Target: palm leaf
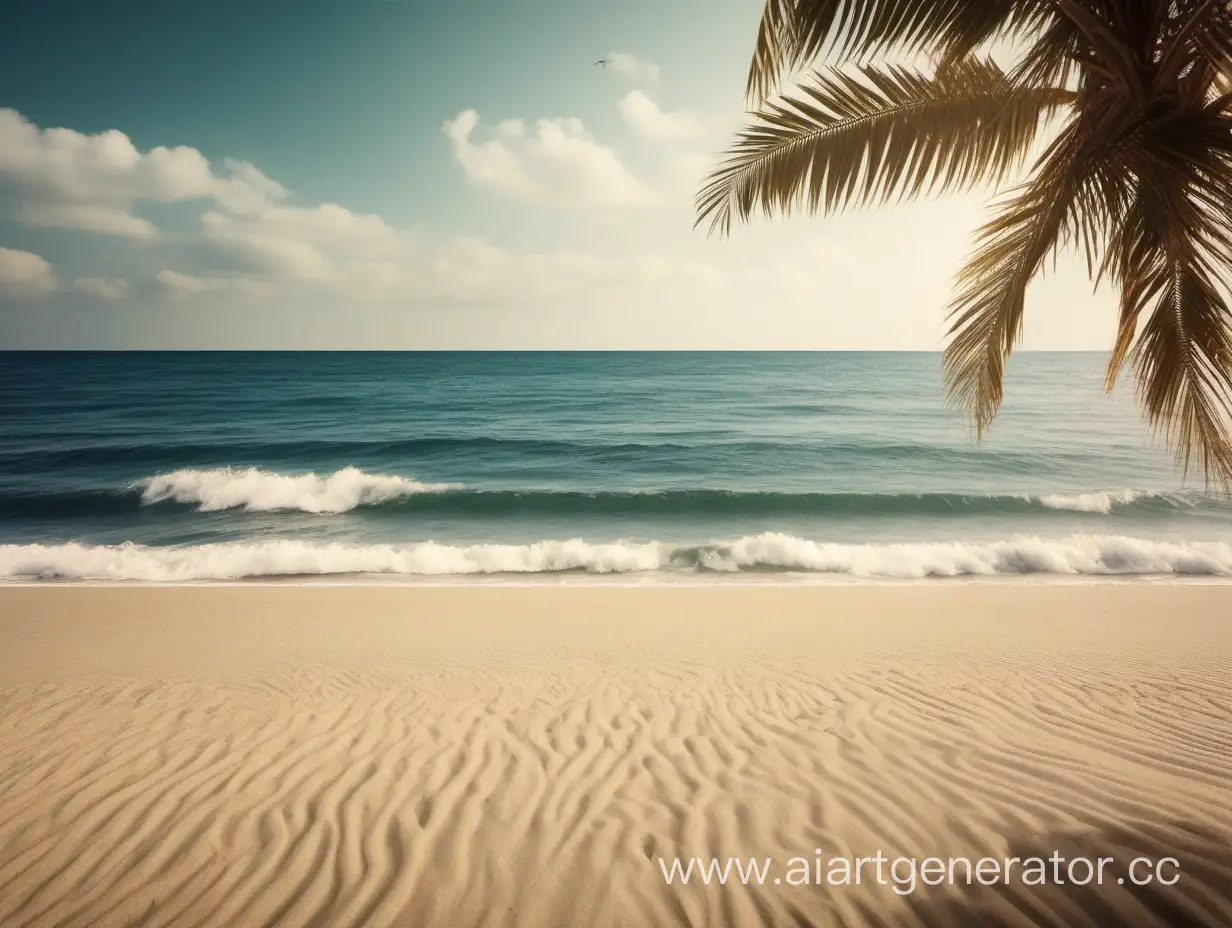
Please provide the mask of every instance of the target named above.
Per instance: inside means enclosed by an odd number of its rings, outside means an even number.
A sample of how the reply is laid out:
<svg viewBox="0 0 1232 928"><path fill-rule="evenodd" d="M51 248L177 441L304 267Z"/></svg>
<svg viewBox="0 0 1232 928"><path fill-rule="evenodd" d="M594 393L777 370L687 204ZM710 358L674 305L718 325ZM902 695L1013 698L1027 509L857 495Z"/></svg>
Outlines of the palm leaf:
<svg viewBox="0 0 1232 928"><path fill-rule="evenodd" d="M1026 45L1026 49L1009 75L1011 81L1029 86L1069 86L1074 73L1081 73L1077 57L1085 48L1079 31L1072 21L1064 17L1054 17L1035 35L1031 36Z"/></svg>
<svg viewBox="0 0 1232 928"><path fill-rule="evenodd" d="M1222 43L1218 41L1219 36L1212 36L1212 30L1218 30L1229 18L1225 0L1191 0L1191 9L1185 10L1183 5L1174 6L1168 11L1173 14L1160 24L1155 52L1154 88L1157 92L1172 87L1186 69L1193 66L1195 57L1202 58L1207 65L1212 64L1206 55L1207 40L1215 37L1217 46L1222 46L1225 57L1229 48L1226 34Z"/></svg>
<svg viewBox="0 0 1232 928"><path fill-rule="evenodd" d="M1209 482L1213 478L1232 490L1232 311L1227 298L1227 267L1232 261L1232 121L1219 102L1143 134L1131 155L1137 198L1113 241L1114 278L1121 284L1121 319L1105 385L1111 390L1120 367L1129 359L1137 376L1139 397L1151 423L1166 435L1186 473L1195 462Z"/></svg>
<svg viewBox="0 0 1232 928"><path fill-rule="evenodd" d="M1002 204L994 217L978 231L975 252L958 275L956 295L951 306L951 340L942 357L949 401L966 410L980 436L990 426L1001 403L1004 364L1021 335L1026 289L1051 251L1089 231L1088 214L1101 215L1109 209L1098 202L1101 161L1080 120L1071 121L1038 162L1030 181Z"/></svg>
<svg viewBox="0 0 1232 928"><path fill-rule="evenodd" d="M1198 259L1170 258L1161 252L1139 276L1146 279L1136 288L1143 301L1132 309L1150 314L1132 351L1132 361L1139 384L1138 394L1150 420L1177 450L1179 463L1187 474L1194 463L1210 482L1212 478L1232 489L1232 312L1208 264Z"/></svg>
<svg viewBox="0 0 1232 928"><path fill-rule="evenodd" d="M1097 284L1107 275L1121 291L1121 318L1105 384L1111 389L1122 366L1132 362L1145 415L1168 438L1186 471L1194 464L1232 490L1232 157L1232 0L767 0L746 89L763 107L698 194L698 218L725 232L756 210L783 213L802 206L817 211L1002 182L1020 165L1043 120L1065 107L1074 114L1022 187L1012 193L978 234L975 254L959 275L944 363L949 399L967 408L979 433L990 425L1001 401L1004 363L1020 336L1026 288L1049 256L1072 244L1080 245ZM810 83L784 100L766 102L778 80L823 55L849 69L818 71ZM1021 41L1022 54L1008 73L973 57L978 48L998 37ZM909 68L867 65L869 54L924 53L940 65L931 77Z"/></svg>
<svg viewBox="0 0 1232 928"><path fill-rule="evenodd" d="M830 54L838 62L896 49L903 51L934 50L946 61L964 57L989 39L1021 29L1039 28L1055 15L1049 0L766 0L747 82L747 97L763 102L783 75L799 68L823 54Z"/></svg>
<svg viewBox="0 0 1232 928"><path fill-rule="evenodd" d="M1072 22L1090 51L1090 57L1085 61L1089 70L1094 70L1105 77L1123 98L1144 101L1148 90L1143 84L1141 63L1137 47L1127 39L1134 25L1126 21L1127 10L1114 4L1092 3L1087 0L1052 0L1060 14Z"/></svg>
<svg viewBox="0 0 1232 928"><path fill-rule="evenodd" d="M924 193L968 189L978 184L1001 181L1019 166L1036 137L1043 118L1072 102L1075 95L1065 90L1014 86L995 62L965 58L930 75L904 67L868 65L848 71L819 72L796 96L765 106L755 122L740 133L728 159L719 166L697 195L698 225L709 217L712 231L729 232L733 216L745 221L756 208L786 212L801 202L810 210L832 212L851 204L864 204Z"/></svg>
<svg viewBox="0 0 1232 928"><path fill-rule="evenodd" d="M1205 61L1215 76L1216 85L1222 85L1224 90L1232 90L1232 3L1222 0L1189 0L1189 5L1196 3L1200 4L1184 22L1173 43L1192 50L1193 55Z"/></svg>

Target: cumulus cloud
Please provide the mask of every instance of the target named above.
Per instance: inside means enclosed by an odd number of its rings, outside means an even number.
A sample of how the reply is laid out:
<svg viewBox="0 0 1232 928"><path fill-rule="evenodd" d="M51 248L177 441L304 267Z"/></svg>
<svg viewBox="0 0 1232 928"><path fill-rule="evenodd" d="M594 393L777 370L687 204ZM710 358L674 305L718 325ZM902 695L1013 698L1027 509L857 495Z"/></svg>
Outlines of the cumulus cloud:
<svg viewBox="0 0 1232 928"><path fill-rule="evenodd" d="M669 112L664 110L642 90L632 90L620 99L618 105L624 120L641 135L652 140L673 141L685 140L696 135L699 129L697 120L686 111Z"/></svg>
<svg viewBox="0 0 1232 928"><path fill-rule="evenodd" d="M329 281L332 276L332 266L323 252L311 242L296 234L268 230L259 213L251 222L216 212L208 212L202 216L204 239L221 253L233 255L246 270L305 280Z"/></svg>
<svg viewBox="0 0 1232 928"><path fill-rule="evenodd" d="M17 221L32 227L70 229L135 239L152 239L157 233L157 228L148 220L132 215L126 206L62 202L30 198L22 201L13 216Z"/></svg>
<svg viewBox="0 0 1232 928"><path fill-rule="evenodd" d="M666 110L644 90L634 89L623 95L618 101L617 105L624 122L640 136L656 146L661 165L666 169L661 200L679 202L683 199L691 200L696 190L714 166L715 157L699 152L698 147L706 147L709 130L694 114L686 110Z"/></svg>
<svg viewBox="0 0 1232 928"><path fill-rule="evenodd" d="M726 274L713 267L647 255L589 254L569 248L534 251L506 248L483 239L467 236L421 240L375 214L357 212L333 203L297 204L285 187L248 162L227 159L214 166L194 148L156 148L143 153L119 130L89 135L66 129L41 130L11 111L0 111L0 180L13 184L20 216L29 222L115 234L146 242L147 262L155 261L154 290L133 286L141 297L155 291L172 300L278 299L292 305L302 297L354 301L382 300L429 304L460 302L501 303L596 299L640 288L715 286ZM622 205L647 201L648 193L612 150L598 143L577 119L508 120L482 127L477 113L468 109L443 126L470 181L518 200L563 206ZM34 254L4 251L0 282L6 292L45 293L57 286L50 264ZM196 228L165 237L133 209L142 202L200 202ZM119 300L129 295L131 274L124 278L76 277L66 289L102 300ZM654 109L662 122L680 116Z"/></svg>
<svg viewBox="0 0 1232 928"><path fill-rule="evenodd" d="M207 158L193 147L158 147L141 153L124 132L110 130L91 135L64 128L40 129L13 109L0 109L0 179L14 190L16 206L13 218L29 226L80 230L141 240L154 238L158 231L154 224L134 213L134 205L141 201L172 203L211 198L233 210L253 209L286 195L286 191L251 165L241 162L225 161L223 173L216 175Z"/></svg>
<svg viewBox="0 0 1232 928"><path fill-rule="evenodd" d="M538 119L533 130L520 120L506 120L498 124L485 140L475 140L480 118L475 110L465 110L444 124L443 131L452 142L455 156L471 182L516 200L568 207L621 206L646 202L649 194L611 149L598 143L576 118Z"/></svg>
<svg viewBox="0 0 1232 928"><path fill-rule="evenodd" d="M124 297L128 291L128 282L123 279L108 279L96 277L81 277L74 281L74 289L82 293L106 300L115 300Z"/></svg>
<svg viewBox="0 0 1232 928"><path fill-rule="evenodd" d="M208 209L200 218L200 237L185 252L192 268L167 268L156 277L169 293L180 296L222 292L258 294L272 288L292 286L327 288L342 297L365 299L387 296L406 288L407 268L415 256L411 235L391 227L381 216L354 212L336 204L309 206L270 204L242 213Z"/></svg>
<svg viewBox="0 0 1232 928"><path fill-rule="evenodd" d="M250 296L269 295L272 291L269 282L250 278L239 277L199 276L184 273L170 269L163 269L156 274L155 278L172 296L181 298L211 293L227 293Z"/></svg>
<svg viewBox="0 0 1232 928"><path fill-rule="evenodd" d="M233 159L224 159L223 165L228 172L226 176L215 178L211 191L212 197L222 206L231 212L244 214L262 211L271 205L286 198L290 194L282 185L267 176L250 163Z"/></svg>
<svg viewBox="0 0 1232 928"><path fill-rule="evenodd" d="M0 247L0 295L13 299L34 298L46 295L57 287L57 281L51 264L39 255L24 251L4 248Z"/></svg>
<svg viewBox="0 0 1232 928"><path fill-rule="evenodd" d="M660 68L656 65L642 60L632 53L620 51L614 51L605 56L611 70L633 81L643 83L656 83L660 76Z"/></svg>
<svg viewBox="0 0 1232 928"><path fill-rule="evenodd" d="M208 210L201 218L202 238L198 254L235 272L286 281L329 285L348 293L354 288L369 294L387 287L382 282L398 276L389 270L410 259L412 244L410 236L391 227L379 215L358 213L335 204L324 204L313 207L284 205L270 206L244 214Z"/></svg>
<svg viewBox="0 0 1232 928"><path fill-rule="evenodd" d="M199 278L169 269L164 269L155 276L158 282L171 291L178 293L197 294L212 290L222 289L219 281Z"/></svg>
<svg viewBox="0 0 1232 928"><path fill-rule="evenodd" d="M226 276L165 268L155 276L169 297L182 299L224 295L231 296L286 295L292 287L305 287L355 301L404 301L412 304L477 303L546 303L616 294L647 286L717 284L726 277L719 269L707 265L668 261L657 255L601 256L568 249L529 251L511 250L478 237L459 237L414 248L405 241L400 252L387 260L355 255L334 254L328 280L290 276L273 271Z"/></svg>

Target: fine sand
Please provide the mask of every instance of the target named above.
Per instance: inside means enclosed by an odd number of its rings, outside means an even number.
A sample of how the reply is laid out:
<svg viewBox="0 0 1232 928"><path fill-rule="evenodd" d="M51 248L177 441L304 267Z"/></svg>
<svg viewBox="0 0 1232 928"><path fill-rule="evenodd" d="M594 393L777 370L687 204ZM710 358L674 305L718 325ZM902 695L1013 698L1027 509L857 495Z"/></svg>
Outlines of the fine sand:
<svg viewBox="0 0 1232 928"><path fill-rule="evenodd" d="M1232 585L1070 585L1014 584L839 588L340 588L277 586L190 588L11 587L0 590L0 925L392 925L427 928L684 925L703 926L1232 925ZM866 869L861 886L825 885L832 858L878 855L889 857L1113 857L1101 886L968 885L926 887L901 896ZM765 885L666 885L658 861L676 856L775 858ZM1117 883L1135 857L1176 858L1180 876L1173 885ZM822 885L787 885L788 858L820 856Z"/></svg>

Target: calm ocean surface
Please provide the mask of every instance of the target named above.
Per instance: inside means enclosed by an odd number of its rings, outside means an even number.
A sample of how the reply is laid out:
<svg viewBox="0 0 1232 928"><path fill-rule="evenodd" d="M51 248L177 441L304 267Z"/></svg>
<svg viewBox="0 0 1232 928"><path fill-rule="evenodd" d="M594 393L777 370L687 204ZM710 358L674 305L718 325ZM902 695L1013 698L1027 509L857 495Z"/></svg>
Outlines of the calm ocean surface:
<svg viewBox="0 0 1232 928"><path fill-rule="evenodd" d="M944 407L939 355L907 353L130 353L0 354L0 578L190 581L267 577L396 578L608 575L653 579L764 575L836 579L993 575L1232 575L1232 505L1182 483L1167 451L1151 442L1126 382L1111 400L1101 392L1102 355L1024 353L1011 362L1005 407L990 437L976 445L958 414Z"/></svg>

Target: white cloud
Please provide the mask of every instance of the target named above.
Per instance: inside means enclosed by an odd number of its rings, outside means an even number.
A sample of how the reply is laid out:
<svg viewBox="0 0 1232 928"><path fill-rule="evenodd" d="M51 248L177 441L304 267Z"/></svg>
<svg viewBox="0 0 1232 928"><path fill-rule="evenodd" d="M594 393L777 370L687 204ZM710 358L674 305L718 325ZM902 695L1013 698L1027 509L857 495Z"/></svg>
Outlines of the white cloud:
<svg viewBox="0 0 1232 928"><path fill-rule="evenodd" d="M354 287L368 294L382 289L381 281L391 277L384 265L396 266L410 259L412 246L411 237L390 227L379 215L356 213L333 203L310 207L276 205L241 215L209 210L201 217L203 244L219 256L251 275L291 282L305 282L332 286L349 295Z"/></svg>
<svg viewBox="0 0 1232 928"><path fill-rule="evenodd" d="M157 237L155 228L131 210L140 201L201 201L198 231L146 247L164 256L154 279L167 299L228 301L252 296L297 305L301 298L323 297L341 301L395 301L410 304L599 301L638 290L683 292L717 286L730 275L718 268L649 254L587 253L570 247L529 251L504 248L484 239L464 236L422 241L375 214L359 213L333 203L294 205L286 188L248 162L226 160L218 174L201 154L192 148L139 150L118 130L91 136L64 129L40 130L11 111L0 111L0 173L16 185L23 216L45 224L98 231L147 240ZM611 150L595 141L577 119L503 120L476 142L479 116L468 109L443 127L471 181L520 200L567 206L623 205L647 200L648 193ZM20 284L26 292L46 292L56 285L50 266L39 257L11 251L6 259L9 290ZM123 299L131 291L126 279L77 277L70 289L105 300ZM654 108L661 122L679 117Z"/></svg>
<svg viewBox="0 0 1232 928"><path fill-rule="evenodd" d="M630 53L621 51L614 51L605 56L610 69L635 82L648 83L656 83L660 76L660 68L656 65L642 60Z"/></svg>
<svg viewBox="0 0 1232 928"><path fill-rule="evenodd" d="M219 281L212 281L188 275L169 269L164 269L155 276L158 282L171 291L179 293L197 294L212 290L222 289Z"/></svg>
<svg viewBox="0 0 1232 928"><path fill-rule="evenodd" d="M18 221L31 227L69 229L136 239L152 239L157 233L157 228L149 221L131 214L127 206L96 204L58 202L51 200L28 199L20 203L13 217Z"/></svg>
<svg viewBox="0 0 1232 928"><path fill-rule="evenodd" d="M170 269L164 269L155 274L155 279L173 296L180 298L210 293L228 293L251 296L268 296L274 291L268 281L239 277L205 276L190 275Z"/></svg>
<svg viewBox="0 0 1232 928"><path fill-rule="evenodd" d="M57 288L57 281L51 264L40 256L29 252L4 248L0 247L0 295L15 299L40 297Z"/></svg>
<svg viewBox="0 0 1232 928"><path fill-rule="evenodd" d="M375 214L358 213L336 204L295 205L285 187L246 161L225 160L218 174L195 148L161 148L142 154L121 131L90 136L67 129L40 130L12 111L0 111L0 173L16 185L23 217L40 224L91 230L148 240L157 236L154 227L131 210L142 199L171 203L187 199L204 201L197 233L181 241L179 256L154 276L164 293L177 298L322 293L342 299L432 301L549 301L680 280L709 280L715 272L681 267L652 256L596 256L569 249L519 252L468 236L422 243ZM562 206L622 205L646 201L650 195L610 149L596 142L577 119L503 120L477 142L478 114L466 110L443 127L471 181L516 199ZM129 293L127 281L81 276L71 288L101 299L118 300ZM662 119L675 118L656 109Z"/></svg>
<svg viewBox="0 0 1232 928"><path fill-rule="evenodd" d="M220 240L239 238L260 241L277 240L291 241L322 248L336 247L383 253L400 245L404 239L403 235L391 227L378 215L357 213L335 204L326 203L313 207L287 206L272 206L244 215L237 215L214 211L203 213L202 222L207 236Z"/></svg>
<svg viewBox="0 0 1232 928"><path fill-rule="evenodd" d="M194 267L191 271L166 269L157 276L169 293L196 294L227 291L257 293L279 287L303 286L327 289L341 297L367 299L391 295L406 285L406 268L414 257L414 243L407 233L394 229L379 215L358 213L335 204L300 206L268 204L241 214L212 209L201 215L201 237L192 252ZM230 273L219 273L220 266Z"/></svg>
<svg viewBox="0 0 1232 928"><path fill-rule="evenodd" d="M224 159L224 165L229 173L227 177L215 179L211 194L220 205L234 213L249 213L264 210L271 204L284 199L290 194L282 185L268 177L250 163L231 159Z"/></svg>
<svg viewBox="0 0 1232 928"><path fill-rule="evenodd" d="M691 202L699 186L714 167L716 157L697 151L698 147L706 144L710 134L706 126L692 113L686 110L666 110L644 91L636 89L627 93L618 100L618 108L624 121L640 136L658 147L658 154L665 172L661 200L673 202Z"/></svg>
<svg viewBox="0 0 1232 928"><path fill-rule="evenodd" d="M207 158L193 147L157 147L142 154L125 134L115 129L91 135L64 128L40 129L12 109L0 109L0 179L12 187L16 195L15 220L31 226L72 229L137 239L152 239L159 231L151 222L133 213L134 204L141 201L172 203L211 198L235 211L254 209L285 196L287 192L251 165L241 162L225 161L225 174L215 175Z"/></svg>
<svg viewBox="0 0 1232 928"><path fill-rule="evenodd" d="M74 287L77 291L106 300L115 300L124 297L128 291L128 282L123 279L109 279L94 277L82 277L75 280Z"/></svg>
<svg viewBox="0 0 1232 928"><path fill-rule="evenodd" d="M692 195L701 176L714 165L729 137L708 117L664 110L653 91L630 94L623 84L609 100L652 143L638 146L646 160L637 179L575 119L483 123L468 109L444 127L470 182L522 201L588 206L646 200L645 183L654 182L654 212L585 209L550 219L559 243L505 248L489 239L394 227L383 218L329 203L298 203L283 185L246 161L210 161L193 147L139 149L119 130L88 135L68 129L39 129L13 111L0 109L0 194L24 222L122 235L133 241L107 257L136 256L133 264L108 270L115 278L87 277L64 256L0 249L0 301L62 292L67 305L97 299L132 299L132 312L90 314L72 331L36 314L18 314L29 333L8 333L15 344L73 346L114 344L370 346L374 337L384 344L441 347L938 347L952 279L983 216L978 196L896 207L890 215L865 210L813 222L801 216L789 223L755 222L725 240L705 241L705 230L692 230ZM1104 348L1115 323L1115 303L1108 299L1079 314L1072 308L1090 304L1085 275L1077 265L1071 279L1048 278L1048 299L1036 295L1027 335L1031 348ZM141 210L155 203L178 203L176 234L161 235ZM170 322L148 327L142 314L172 299L210 311L169 314ZM548 227L524 212L511 218L504 235L537 239ZM869 272L890 251L906 263L895 275Z"/></svg>
<svg viewBox="0 0 1232 928"><path fill-rule="evenodd" d="M727 278L725 273L714 266L666 259L655 254L601 255L569 249L525 251L506 248L479 237L458 237L432 243L415 243L408 236L390 231L394 237L373 250L358 247L359 241L339 241L319 251L328 263L328 274L298 274L293 263L271 264L236 277L166 269L157 276L169 294L180 297L227 293L292 293L328 293L349 301L395 301L410 304L538 304L597 299L646 287L713 285ZM270 247L271 239L261 244L266 253L291 253L291 244L303 244L301 239L278 240L279 248Z"/></svg>
<svg viewBox="0 0 1232 928"><path fill-rule="evenodd" d="M686 111L669 112L664 110L642 90L632 90L620 99L618 106L623 117L640 135L653 140L678 141L695 136L699 130L698 121Z"/></svg>
<svg viewBox="0 0 1232 928"><path fill-rule="evenodd" d="M320 249L298 235L268 230L258 214L253 222L216 212L207 212L202 217L204 238L224 252L229 252L241 258L246 266L252 270L297 279L327 281L332 278L332 266Z"/></svg>
<svg viewBox="0 0 1232 928"><path fill-rule="evenodd" d="M474 110L465 110L444 124L443 131L452 142L455 156L472 182L514 199L548 205L576 207L621 206L646 202L649 195L612 149L597 143L579 120L572 118L538 119L532 132L519 120L503 121L485 142L473 140L480 118Z"/></svg>

